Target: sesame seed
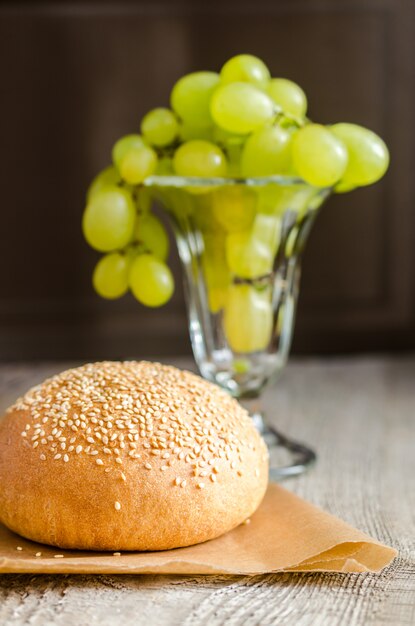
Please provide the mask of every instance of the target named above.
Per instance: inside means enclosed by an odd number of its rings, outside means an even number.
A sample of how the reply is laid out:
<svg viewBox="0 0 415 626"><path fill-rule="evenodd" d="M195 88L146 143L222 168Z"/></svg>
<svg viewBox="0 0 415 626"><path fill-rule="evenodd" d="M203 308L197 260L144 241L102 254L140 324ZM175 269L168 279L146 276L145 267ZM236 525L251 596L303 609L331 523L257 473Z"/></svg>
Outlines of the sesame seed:
<svg viewBox="0 0 415 626"><path fill-rule="evenodd" d="M197 486L199 489L203 489L205 487L205 483L201 482L200 481L197 485Z"/></svg>
<svg viewBox="0 0 415 626"><path fill-rule="evenodd" d="M99 465L104 465L104 463L101 459L97 458L99 459L96 459L96 464Z"/></svg>
<svg viewBox="0 0 415 626"><path fill-rule="evenodd" d="M54 558L64 558L64 555L62 554L56 554L55 553Z"/></svg>
<svg viewBox="0 0 415 626"><path fill-rule="evenodd" d="M115 552L114 551L113 556L121 556L121 552Z"/></svg>
<svg viewBox="0 0 415 626"><path fill-rule="evenodd" d="M176 477L174 483L177 487L178 486L181 484L181 479L180 477Z"/></svg>
<svg viewBox="0 0 415 626"><path fill-rule="evenodd" d="M90 364L64 372L31 389L14 406L29 413L28 421L21 436L29 438L33 448L44 446L54 459L68 462L72 456L82 452L96 457L95 462L101 466L103 454L107 455L105 465L122 464L125 457L120 450L128 452L128 462L135 463L147 449L153 457L161 457L166 462L158 469L165 471L179 460L198 467L199 476L215 482L211 475L218 474L217 463L220 458L227 459L232 468L244 467L244 450L255 449L254 443L241 440L241 420L249 420L245 410L218 388L213 388L206 382L192 374L167 366L143 362L106 362ZM143 468L151 469L151 464L143 462ZM40 460L46 460L46 454L41 454ZM187 485L184 480L176 485ZM227 417L223 420L224 410Z"/></svg>
<svg viewBox="0 0 415 626"><path fill-rule="evenodd" d="M121 505L120 502L116 501L114 504L114 508L118 511L121 509Z"/></svg>
<svg viewBox="0 0 415 626"><path fill-rule="evenodd" d="M23 549L21 546L17 546L16 549L18 551L22 551Z"/></svg>
<svg viewBox="0 0 415 626"><path fill-rule="evenodd" d="M41 557L42 555L42 553L41 552L37 552L35 555L35 557Z"/></svg>

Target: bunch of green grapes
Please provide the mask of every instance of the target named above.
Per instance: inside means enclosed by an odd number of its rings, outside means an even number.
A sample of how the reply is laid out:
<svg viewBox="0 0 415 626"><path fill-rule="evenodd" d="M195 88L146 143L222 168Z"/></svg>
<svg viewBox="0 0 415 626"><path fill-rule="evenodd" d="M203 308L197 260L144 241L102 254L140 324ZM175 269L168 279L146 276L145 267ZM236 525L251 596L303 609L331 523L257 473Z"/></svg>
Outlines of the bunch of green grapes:
<svg viewBox="0 0 415 626"><path fill-rule="evenodd" d="M300 86L285 78L273 78L264 62L255 56L244 54L230 58L218 73L209 71L194 72L179 79L172 89L169 108L156 108L147 113L141 121L140 133L127 135L117 141L112 150L112 163L93 180L87 194L87 204L83 218L83 231L88 244L103 254L93 271L93 286L100 296L111 299L120 297L130 290L142 304L152 307L164 305L174 293L174 280L167 263L169 241L163 225L153 212L151 196L144 182L153 176L220 179L216 188L190 186L195 223L203 235L205 250L201 257L210 309L213 314L223 312L225 332L230 345L236 352L248 352L265 348L272 334L272 294L255 287L255 281L272 272L274 259L280 246L280 217L289 196L291 206L300 213L313 193L321 188L330 188L339 193L374 183L384 175L389 163L388 149L381 138L369 130L355 124L341 123L327 126L313 122L307 117L307 97ZM294 194L292 188L274 185L272 189L222 184L227 179L273 176L292 177L303 181L302 191Z"/></svg>
<svg viewBox="0 0 415 626"><path fill-rule="evenodd" d="M86 241L96 250L105 253L97 263L93 272L92 280L95 291L101 296L108 299L115 299L121 297L130 289L134 296L143 304L150 307L157 307L166 303L174 292L174 279L166 261L169 251L169 239L163 224L151 211L147 190L133 187L120 176L120 169L114 165L101 172L92 182L87 195L87 204L83 217L83 231ZM127 145L137 146L137 136L130 135L115 144L113 152L115 164ZM138 172L137 163L143 164L145 160L141 154L136 161L136 166L130 171ZM131 165L133 158L130 153L127 162Z"/></svg>

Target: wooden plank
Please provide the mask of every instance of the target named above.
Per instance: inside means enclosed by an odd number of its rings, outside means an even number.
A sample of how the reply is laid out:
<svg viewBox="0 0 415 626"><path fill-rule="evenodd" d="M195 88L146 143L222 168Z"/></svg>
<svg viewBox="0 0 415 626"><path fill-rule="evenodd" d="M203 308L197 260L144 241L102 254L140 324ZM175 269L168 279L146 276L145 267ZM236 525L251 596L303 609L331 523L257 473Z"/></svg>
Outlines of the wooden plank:
<svg viewBox="0 0 415 626"><path fill-rule="evenodd" d="M113 576L44 576L8 575L0 577L0 623L5 626L13 625L104 626L116 624L130 625L179 626L268 626L279 624L286 626L383 626L412 626L415 622L415 561L414 557L415 457L413 450L415 431L415 357L292 361L274 388L265 394L264 405L273 421L284 432L313 445L319 453L319 463L309 474L286 482L286 487L398 549L400 554L393 564L380 575L364 575L286 574L249 577ZM0 366L0 411L31 385L63 368L63 364ZM190 361L178 361L181 366L193 367Z"/></svg>

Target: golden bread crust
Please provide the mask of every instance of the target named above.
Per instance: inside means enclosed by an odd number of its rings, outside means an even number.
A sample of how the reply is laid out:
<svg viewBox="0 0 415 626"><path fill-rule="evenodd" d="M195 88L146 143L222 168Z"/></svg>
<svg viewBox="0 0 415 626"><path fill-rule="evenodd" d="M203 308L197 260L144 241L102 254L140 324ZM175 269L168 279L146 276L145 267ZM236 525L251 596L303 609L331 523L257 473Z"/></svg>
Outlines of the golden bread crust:
<svg viewBox="0 0 415 626"><path fill-rule="evenodd" d="M244 409L223 391L193 374L155 363L139 362L102 362L66 371L31 390L11 408L0 422L0 521L14 531L32 540L71 549L96 550L160 550L181 547L212 539L230 530L252 515L264 496L268 478L268 458L266 447Z"/></svg>

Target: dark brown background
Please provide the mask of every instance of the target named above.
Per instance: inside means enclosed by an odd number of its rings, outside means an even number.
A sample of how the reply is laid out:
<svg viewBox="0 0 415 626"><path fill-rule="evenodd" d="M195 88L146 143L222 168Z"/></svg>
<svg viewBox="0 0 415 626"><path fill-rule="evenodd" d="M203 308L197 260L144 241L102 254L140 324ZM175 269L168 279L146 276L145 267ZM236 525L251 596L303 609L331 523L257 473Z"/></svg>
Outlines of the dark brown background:
<svg viewBox="0 0 415 626"><path fill-rule="evenodd" d="M329 200L317 222L306 253L294 349L298 352L331 352L415 348L415 311L414 84L413 47L414 2L397 0L232 2L209 0L148 2L65 2L0 3L1 237L0 260L0 359L65 358L87 359L189 353L182 289L180 285L172 302L162 310L148 311L129 298L114 303L101 301L90 289L90 275L96 256L81 239L80 225L85 189L93 174L108 163L111 145L118 136L137 130L140 118L149 107L168 103L169 88L180 75L198 69L219 69L223 61L237 52L249 52L263 57L274 75L287 76L299 82L309 95L311 116L322 122L353 121L369 126L384 137L391 149L392 165L385 180L373 187ZM176 253L172 260L179 276Z"/></svg>

